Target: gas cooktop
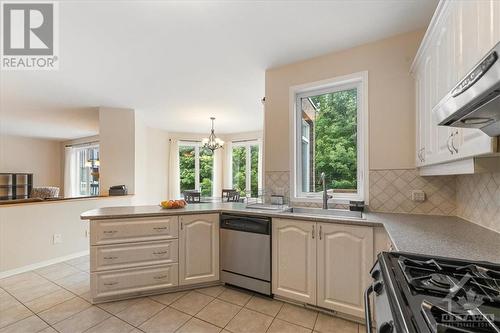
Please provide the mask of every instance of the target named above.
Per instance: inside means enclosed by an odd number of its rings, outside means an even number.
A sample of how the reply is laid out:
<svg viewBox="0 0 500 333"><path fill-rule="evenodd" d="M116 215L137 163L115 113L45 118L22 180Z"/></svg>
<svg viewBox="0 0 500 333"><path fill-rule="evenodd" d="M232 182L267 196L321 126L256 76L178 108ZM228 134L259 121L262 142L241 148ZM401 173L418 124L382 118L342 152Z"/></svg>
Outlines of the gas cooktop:
<svg viewBox="0 0 500 333"><path fill-rule="evenodd" d="M394 252L386 252L379 255L378 261L382 271L382 278L388 287L387 292L392 311L396 315L395 321L405 321L395 327L405 327L400 331L417 332L463 332L500 333L500 265L486 262L478 262L438 257L430 257L406 253Z"/></svg>

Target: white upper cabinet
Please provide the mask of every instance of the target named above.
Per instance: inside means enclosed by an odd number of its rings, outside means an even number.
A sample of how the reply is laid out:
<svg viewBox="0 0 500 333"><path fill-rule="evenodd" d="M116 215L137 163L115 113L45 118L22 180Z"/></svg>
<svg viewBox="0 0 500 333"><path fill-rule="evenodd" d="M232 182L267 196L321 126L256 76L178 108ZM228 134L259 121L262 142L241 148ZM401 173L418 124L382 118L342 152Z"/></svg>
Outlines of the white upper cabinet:
<svg viewBox="0 0 500 333"><path fill-rule="evenodd" d="M179 285L185 285L219 280L219 214L201 214L199 215L186 215L180 217L179 252Z"/></svg>
<svg viewBox="0 0 500 333"><path fill-rule="evenodd" d="M441 100L473 67L500 39L500 1L494 0L475 1L461 0L454 1L441 1L415 59L412 70L415 79L416 103L416 167L424 167L497 152L496 141L478 129L455 128L438 126L433 111Z"/></svg>

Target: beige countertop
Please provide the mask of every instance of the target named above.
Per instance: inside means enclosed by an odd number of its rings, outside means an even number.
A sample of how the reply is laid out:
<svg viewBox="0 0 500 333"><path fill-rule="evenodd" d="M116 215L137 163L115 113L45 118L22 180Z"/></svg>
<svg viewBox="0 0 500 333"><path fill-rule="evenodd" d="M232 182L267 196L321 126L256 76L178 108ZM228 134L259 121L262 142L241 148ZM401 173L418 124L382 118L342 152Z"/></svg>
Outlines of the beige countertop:
<svg viewBox="0 0 500 333"><path fill-rule="evenodd" d="M500 234L457 217L443 216L378 213L367 212L363 219L339 217L329 217L276 211L252 209L246 208L245 204L235 203L204 203L200 204L192 204L182 209L163 209L159 206L139 206L105 207L81 213L81 219L90 220L120 218L143 217L212 213L243 213L248 215L267 216L275 218L288 218L314 222L339 223L355 225L380 226L385 228L392 242L398 251L410 252L429 255L451 257L500 263Z"/></svg>

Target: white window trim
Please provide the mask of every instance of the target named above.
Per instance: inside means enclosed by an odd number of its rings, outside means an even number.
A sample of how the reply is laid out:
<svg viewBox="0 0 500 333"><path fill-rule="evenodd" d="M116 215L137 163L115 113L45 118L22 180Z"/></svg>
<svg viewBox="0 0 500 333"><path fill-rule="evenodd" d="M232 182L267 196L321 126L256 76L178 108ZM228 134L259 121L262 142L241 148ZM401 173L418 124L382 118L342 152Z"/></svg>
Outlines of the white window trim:
<svg viewBox="0 0 500 333"><path fill-rule="evenodd" d="M245 184L247 196L250 196L251 182L251 146L257 145L259 147L258 174L258 189L262 188L262 141L260 138L255 140L251 139L252 140L239 140L231 142L230 163L230 170L231 188L234 185L233 180L233 171L232 169L233 153L232 149L236 147L245 147L246 158L245 161L246 161Z"/></svg>
<svg viewBox="0 0 500 333"><path fill-rule="evenodd" d="M334 193L332 202L344 203L350 200L364 200L365 204L369 204L369 139L368 141L369 129L368 94L368 70L347 75L290 87L289 92L289 116L290 168L291 172L290 179L290 185L291 201L300 202L322 202L321 194L303 195L297 191L298 185L301 186L301 158L298 147L301 142L300 127L300 122L297 121L298 117L297 96L306 97L308 92L314 92L315 96L321 90L331 91L334 87L338 86L344 88L349 85L358 85L358 106L357 147L358 169L358 193L354 194Z"/></svg>
<svg viewBox="0 0 500 333"><path fill-rule="evenodd" d="M179 140L179 147L184 146L194 147L195 151L195 190L201 191L200 190L200 160L199 156L201 145L202 147L201 142L195 142L194 140L186 141ZM211 197L215 197L214 191L215 187L213 182L214 180L215 164L213 161L212 174L212 190ZM179 193L180 191L180 180L179 182Z"/></svg>

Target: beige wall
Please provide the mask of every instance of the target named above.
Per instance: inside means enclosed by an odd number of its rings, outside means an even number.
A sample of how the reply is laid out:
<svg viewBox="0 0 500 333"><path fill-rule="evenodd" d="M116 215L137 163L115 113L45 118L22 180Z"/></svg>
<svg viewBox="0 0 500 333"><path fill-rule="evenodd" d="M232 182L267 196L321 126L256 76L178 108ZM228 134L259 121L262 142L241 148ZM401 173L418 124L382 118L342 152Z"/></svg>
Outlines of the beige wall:
<svg viewBox="0 0 500 333"><path fill-rule="evenodd" d="M138 205L154 205L158 204L163 200L167 200L168 184L168 167L169 147L168 143L169 135L166 131L146 126L141 116L140 112L136 112L135 139L135 195L133 200L133 204Z"/></svg>
<svg viewBox="0 0 500 333"><path fill-rule="evenodd" d="M0 135L0 172L25 172L34 174L34 186L54 186L61 187L62 192L62 172L61 168L62 162L62 150L60 141L37 138L4 135Z"/></svg>
<svg viewBox="0 0 500 333"><path fill-rule="evenodd" d="M100 142L100 171L101 195L107 195L110 186L123 184L127 186L129 195L135 193L135 112L131 109L105 108L99 108L99 122L100 126L99 130Z"/></svg>
<svg viewBox="0 0 500 333"><path fill-rule="evenodd" d="M80 214L85 211L106 206L114 206L129 205L131 201L131 196L117 197L66 200L64 201L6 205L0 207L0 276L6 274L6 271L27 268L32 265L43 265L44 262L56 260L65 256L77 254L88 250L89 241L84 231L88 229L88 222L80 220ZM62 235L62 243L53 245L53 235L57 233Z"/></svg>
<svg viewBox="0 0 500 333"><path fill-rule="evenodd" d="M413 80L409 73L410 65L425 31L417 31L389 38L343 51L330 54L266 71L266 102L264 115L265 119L264 129L265 135L265 172L289 171L289 87L368 70L369 80L369 103L370 133L369 137L370 153L370 169L398 169L415 168L415 120Z"/></svg>

